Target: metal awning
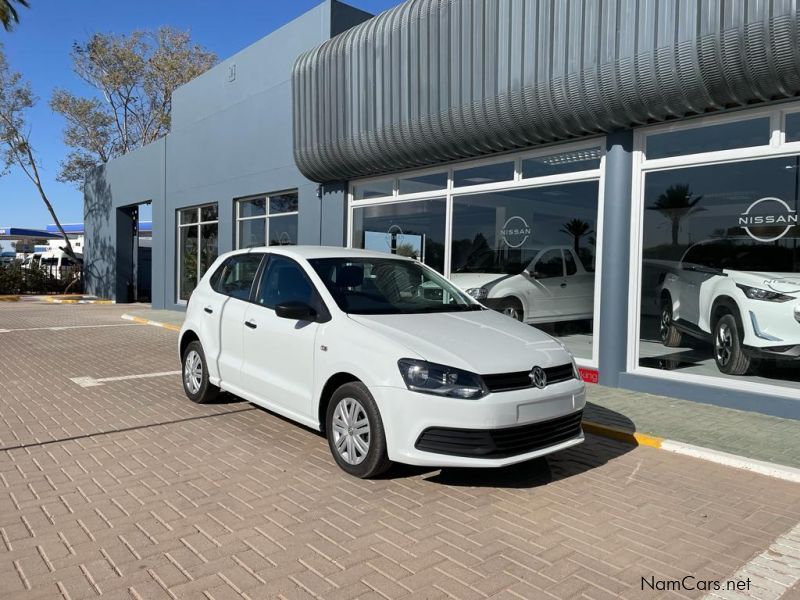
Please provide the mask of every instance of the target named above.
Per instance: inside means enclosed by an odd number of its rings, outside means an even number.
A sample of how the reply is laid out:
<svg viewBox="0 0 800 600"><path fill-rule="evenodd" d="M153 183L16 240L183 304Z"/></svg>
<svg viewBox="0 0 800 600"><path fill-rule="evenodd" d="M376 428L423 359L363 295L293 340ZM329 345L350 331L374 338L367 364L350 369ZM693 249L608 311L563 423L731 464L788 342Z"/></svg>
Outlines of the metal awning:
<svg viewBox="0 0 800 600"><path fill-rule="evenodd" d="M60 239L62 236L51 233L45 230L40 230L23 228L7 227L0 227L0 240L14 240L34 242L39 240Z"/></svg>

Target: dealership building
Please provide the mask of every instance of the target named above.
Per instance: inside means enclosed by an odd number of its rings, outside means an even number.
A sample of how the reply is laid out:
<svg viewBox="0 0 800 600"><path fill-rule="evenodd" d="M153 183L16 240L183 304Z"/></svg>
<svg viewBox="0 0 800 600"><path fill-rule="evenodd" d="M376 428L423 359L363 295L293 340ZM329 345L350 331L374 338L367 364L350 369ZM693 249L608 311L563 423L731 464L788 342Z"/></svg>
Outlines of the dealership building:
<svg viewBox="0 0 800 600"><path fill-rule="evenodd" d="M90 173L85 184L86 283L89 292L124 303L137 299L139 208L148 203L152 210L152 305L181 310L199 279L219 254L236 248L290 244L349 246L414 257L440 272L485 304L553 334L574 352L586 378L602 384L800 419L800 330L800 229L797 224L800 190L800 34L795 1L685 0L676 3L651 0L409 0L376 17L335 0L326 1L178 89L173 96L171 133Z"/></svg>

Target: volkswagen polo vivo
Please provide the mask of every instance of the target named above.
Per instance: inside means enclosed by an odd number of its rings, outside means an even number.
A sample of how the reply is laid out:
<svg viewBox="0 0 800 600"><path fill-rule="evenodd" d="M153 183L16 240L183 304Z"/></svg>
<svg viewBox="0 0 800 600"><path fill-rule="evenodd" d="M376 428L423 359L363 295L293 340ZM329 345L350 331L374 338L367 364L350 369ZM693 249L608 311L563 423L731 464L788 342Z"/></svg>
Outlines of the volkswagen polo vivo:
<svg viewBox="0 0 800 600"><path fill-rule="evenodd" d="M396 462L441 467L499 467L549 454L583 442L581 419L586 393L572 357L558 341L533 328L484 307L434 271L416 260L357 250L300 246L259 248L224 254L210 267L191 296L179 340L185 394L195 402L211 402L222 389L326 434L333 457L342 470L359 477L374 477Z"/></svg>

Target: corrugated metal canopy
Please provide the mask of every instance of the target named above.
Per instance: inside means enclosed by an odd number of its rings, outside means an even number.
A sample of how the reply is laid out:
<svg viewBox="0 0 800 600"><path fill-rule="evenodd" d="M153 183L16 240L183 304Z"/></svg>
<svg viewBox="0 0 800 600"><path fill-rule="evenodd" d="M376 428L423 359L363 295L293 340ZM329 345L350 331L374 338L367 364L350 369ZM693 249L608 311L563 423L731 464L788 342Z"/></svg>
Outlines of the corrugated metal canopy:
<svg viewBox="0 0 800 600"><path fill-rule="evenodd" d="M330 40L298 58L293 75L295 158L303 175L320 182L348 179L550 142L688 115L794 96L800 92L800 56L796 1L792 0L410 0Z"/></svg>

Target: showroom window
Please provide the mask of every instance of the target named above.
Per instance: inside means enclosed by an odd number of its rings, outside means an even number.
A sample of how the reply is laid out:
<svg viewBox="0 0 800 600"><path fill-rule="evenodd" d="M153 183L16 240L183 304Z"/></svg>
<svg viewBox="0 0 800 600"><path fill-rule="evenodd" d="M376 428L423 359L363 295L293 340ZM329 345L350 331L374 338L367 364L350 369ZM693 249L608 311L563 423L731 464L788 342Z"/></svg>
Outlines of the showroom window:
<svg viewBox="0 0 800 600"><path fill-rule="evenodd" d="M800 295L800 231L797 220L800 209L800 144L797 137L797 113L784 114L777 109L744 112L737 116L699 120L670 131L677 152L651 156L652 141L662 135L660 126L637 132L637 147L647 151L639 153L640 179L637 205L641 249L631 288L636 297L632 319L635 334L631 368L666 377L692 378L761 391L771 386L800 391ZM740 143L736 148L714 141L722 130Z"/></svg>
<svg viewBox="0 0 800 600"><path fill-rule="evenodd" d="M243 248L280 245L295 245L297 241L298 219L298 192L291 191L241 199L236 201L236 248Z"/></svg>
<svg viewBox="0 0 800 600"><path fill-rule="evenodd" d="M218 256L218 207L216 203L195 207L177 210L178 276L178 301L187 301L200 279Z"/></svg>
<svg viewBox="0 0 800 600"><path fill-rule="evenodd" d="M595 305L596 288L599 283L601 214L602 142L595 140L495 158L401 174L395 179L384 178L354 182L350 199L349 240L352 247L412 257L436 269L487 306L545 330L562 340L585 365L596 366L595 318L599 307ZM371 195L383 189L384 195Z"/></svg>

